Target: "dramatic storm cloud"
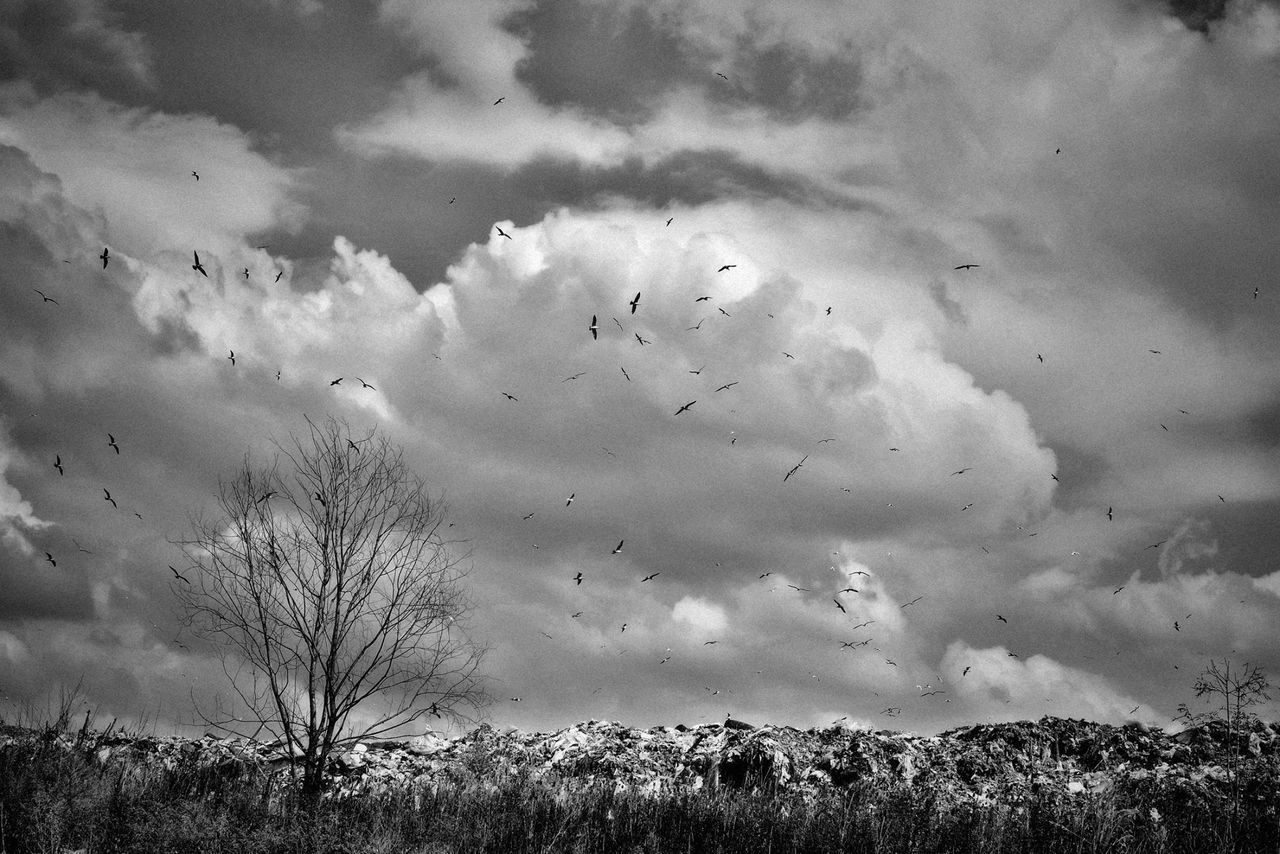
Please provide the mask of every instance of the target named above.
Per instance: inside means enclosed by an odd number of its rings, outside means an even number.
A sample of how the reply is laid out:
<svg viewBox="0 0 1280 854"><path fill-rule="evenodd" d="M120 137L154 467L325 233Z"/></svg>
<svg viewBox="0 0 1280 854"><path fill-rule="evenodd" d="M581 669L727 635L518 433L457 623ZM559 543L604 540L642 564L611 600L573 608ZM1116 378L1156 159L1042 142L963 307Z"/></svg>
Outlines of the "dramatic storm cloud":
<svg viewBox="0 0 1280 854"><path fill-rule="evenodd" d="M849 719L928 731L969 722L1057 715L1167 723L1209 657L1231 656L1279 672L1280 351L1277 267L1280 15L1272 3L864 3L587 0L236 4L237 14L210 17L199 3L69 2L18 5L0 16L0 432L0 711L20 710L77 681L101 713L183 725L227 688L217 649L182 627L171 585L192 516L211 512L219 481L327 415L386 432L449 509L448 535L469 571L470 633L487 645L493 722L542 729L602 716L641 725L735 718L804 726Z"/></svg>

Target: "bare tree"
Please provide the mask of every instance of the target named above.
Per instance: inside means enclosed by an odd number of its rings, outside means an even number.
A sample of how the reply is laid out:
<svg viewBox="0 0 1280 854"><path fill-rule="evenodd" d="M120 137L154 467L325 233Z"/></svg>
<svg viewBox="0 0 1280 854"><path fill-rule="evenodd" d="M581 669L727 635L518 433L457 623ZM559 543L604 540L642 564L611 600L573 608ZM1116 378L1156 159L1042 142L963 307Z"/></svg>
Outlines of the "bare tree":
<svg viewBox="0 0 1280 854"><path fill-rule="evenodd" d="M331 418L321 425L308 420L309 435L291 437L291 448L278 445L273 465L255 468L248 455L233 481L220 482L217 519L193 518L193 539L178 543L192 563L188 583L173 582L189 626L224 649L223 667L244 709L206 718L206 723L243 735L253 726L271 733L288 749L295 775L301 769L303 794L315 797L322 789L324 768L332 752L355 740L387 733L429 715L469 721L487 702L478 670L485 650L465 635L459 620L472 609L460 586L465 574L442 534L446 508L428 496L423 480L408 469L401 450L375 430L356 440L346 424Z"/></svg>
<svg viewBox="0 0 1280 854"><path fill-rule="evenodd" d="M1269 683L1263 670L1247 662L1233 671L1231 660L1224 658L1221 663L1211 659L1208 666L1201 672L1193 686L1197 698L1205 697L1222 704L1207 712L1193 713L1185 703L1179 705L1179 714L1173 720L1180 720L1189 726L1197 726L1216 721L1224 723L1227 731L1228 769L1231 785L1232 815L1232 833L1238 832L1239 810L1238 768L1240 760L1239 742L1242 734L1252 726L1257 716L1245 710L1271 699L1268 693Z"/></svg>

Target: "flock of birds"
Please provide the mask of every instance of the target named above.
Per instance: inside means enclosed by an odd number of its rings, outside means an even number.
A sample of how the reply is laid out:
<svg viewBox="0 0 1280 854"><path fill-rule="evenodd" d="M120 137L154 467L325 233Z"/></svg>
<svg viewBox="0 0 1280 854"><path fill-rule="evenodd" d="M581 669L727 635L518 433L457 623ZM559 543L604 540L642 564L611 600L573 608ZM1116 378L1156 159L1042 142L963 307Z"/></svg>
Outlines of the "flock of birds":
<svg viewBox="0 0 1280 854"><path fill-rule="evenodd" d="M839 642L839 650L855 651L868 648L876 652L881 652L880 648L871 646L875 639L871 636L855 637ZM831 600L834 606L842 614L848 616L849 612L841 596L859 595L860 589L850 586L838 590ZM798 475L810 456L806 454L780 474L782 483L786 483ZM920 698L937 697L948 694L947 690L932 683L918 685ZM593 341L599 341L602 329L598 314L593 314L585 329ZM192 250L191 270L208 279L209 273L196 250ZM629 309L629 315L633 317L641 310L643 292L637 292L626 304ZM113 452L117 456L121 455L121 447L113 434L107 433L104 448ZM731 391L740 384L739 379L718 384L709 394L717 394ZM678 405L671 417L678 417L692 409L699 401L699 397ZM103 501L117 511L120 507L108 487L102 487ZM101 262L103 271L107 269L112 256L109 247L104 247L97 257ZM52 465L60 477L66 473L61 453L55 454ZM716 270L717 274L731 274L739 266L735 263L723 263ZM38 289L33 289L43 302L59 306L58 300ZM849 631L869 630L876 620L866 620L850 627ZM978 263L964 263L955 266L953 270L966 272L981 268ZM169 566L175 583L191 583L175 567ZM570 579L574 585L580 587L588 578L579 570ZM887 716L896 716L902 712L902 706L889 706L880 713ZM662 574L659 570L640 578L639 583L654 582ZM950 472L951 477L961 477L974 469L969 465ZM925 599L921 594L898 606L903 609L913 606ZM620 555L627 540L621 538L609 553L613 555ZM500 238L514 241L514 237L495 224L496 235ZM375 386L361 377L354 377L362 389L376 390ZM500 391L501 395L510 403L520 403L520 398L507 391ZM641 347L654 343L636 331L634 337ZM234 368L238 364L235 349L229 349L226 358ZM686 328L685 332L698 333L707 318L703 317L697 324ZM785 585L801 594L814 592L811 588L789 584ZM52 552L45 552L47 562L54 567L58 565L56 557ZM617 317L610 317L612 321L625 337L627 331ZM570 508L574 503L577 492L571 492L565 501L565 508ZM1174 631L1181 631L1182 623L1192 615L1174 621L1172 627ZM328 381L331 387L340 386L347 377L343 376ZM859 576L871 577L864 569L848 573L851 578ZM1003 614L994 614L994 620L1006 625L1010 622ZM698 296L692 301L696 304L711 301L711 296ZM1110 521L1114 520L1114 508L1108 506L1104 516ZM898 663L887 657L883 657L885 667L898 667ZM628 383L632 379L625 366L620 366L621 372ZM672 659L669 648L659 663L665 664ZM705 685L704 689L712 695L718 695L722 691ZM571 619L577 620L584 615L583 609L570 614ZM733 317L724 307L718 307L719 313L727 318ZM782 351L780 355L793 361L796 357L791 352ZM583 376L586 372L581 372L563 380L569 382ZM818 445L836 441L835 436L819 440ZM965 665L961 675L966 678L973 665ZM704 641L704 646L713 646L719 643L717 639ZM623 621L619 630L620 634L626 632L629 623ZM536 515L533 511L521 518L527 522ZM690 370L689 374L700 375L705 365L695 370ZM831 316L833 308L829 305L825 309L824 316ZM773 572L766 572L758 576L760 580L767 579ZM1113 595L1120 594L1126 587L1122 585L1113 591ZM730 434L729 445L736 444L737 436ZM90 554L94 553L77 544L78 551ZM1165 540L1147 546L1153 549L1163 545ZM243 271L244 278L248 279L251 271L246 266ZM274 281L278 283L284 271L277 271ZM1043 354L1036 354L1036 358L1042 365L1045 361ZM968 503L959 509L966 511L973 507L973 503ZM497 106L505 102L505 97L500 97L493 104ZM190 173L197 182L201 177L195 170ZM810 671L808 675L813 679L820 680L819 675ZM890 452L901 452L901 447L889 447ZM674 220L673 217L666 219L665 226L669 227ZM1020 658L1016 652L1008 652L1008 657ZM1158 350L1152 349L1148 352L1158 356L1162 352ZM1258 299L1259 291L1254 288L1253 299ZM514 696L509 699L518 703L522 698ZM939 685L944 683L940 677L934 677ZM276 370L276 381L280 380L280 371ZM1058 481L1058 475L1050 473L1053 480ZM553 637L543 630L542 635L548 638ZM454 197L449 199L449 205L457 201ZM604 448L606 453L613 457L612 452ZM135 512L135 516L141 521L142 516ZM353 449L358 452L359 448L352 444ZM1225 498L1219 494L1219 499L1225 502ZM538 549L538 545L534 543L533 548ZM949 698L942 702L952 702ZM1161 425L1167 431L1169 427ZM433 714L438 711L433 707Z"/></svg>

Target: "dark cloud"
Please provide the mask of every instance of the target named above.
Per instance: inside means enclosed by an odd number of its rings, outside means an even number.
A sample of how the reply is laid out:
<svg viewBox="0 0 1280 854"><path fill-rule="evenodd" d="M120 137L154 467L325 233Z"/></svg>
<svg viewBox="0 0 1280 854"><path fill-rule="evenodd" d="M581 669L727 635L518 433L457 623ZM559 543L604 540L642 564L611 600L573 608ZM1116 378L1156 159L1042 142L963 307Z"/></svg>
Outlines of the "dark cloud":
<svg viewBox="0 0 1280 854"><path fill-rule="evenodd" d="M531 53L517 68L517 76L545 102L557 106L572 106L625 125L648 119L661 96L676 87L702 87L712 100L734 106L763 107L775 121L794 122L813 117L832 120L847 118L860 106L861 67L851 45L846 46L847 54L815 56L799 46L782 42L762 44L744 36L736 43L732 57L720 59L686 37L676 20L658 16L640 6L567 0L545 0L506 19L505 26L528 44Z"/></svg>
<svg viewBox="0 0 1280 854"><path fill-rule="evenodd" d="M946 283L941 280L934 280L929 287L930 297L949 322L964 325L968 325L968 317L963 306L949 295Z"/></svg>
<svg viewBox="0 0 1280 854"><path fill-rule="evenodd" d="M149 86L148 55L141 34L119 29L119 17L96 0L13 0L0 6L0 80L26 80L42 93L68 88L104 88L137 90Z"/></svg>
<svg viewBox="0 0 1280 854"><path fill-rule="evenodd" d="M1188 29L1208 34L1210 23L1221 19L1225 17L1228 0L1168 0L1168 8L1171 14L1180 19Z"/></svg>

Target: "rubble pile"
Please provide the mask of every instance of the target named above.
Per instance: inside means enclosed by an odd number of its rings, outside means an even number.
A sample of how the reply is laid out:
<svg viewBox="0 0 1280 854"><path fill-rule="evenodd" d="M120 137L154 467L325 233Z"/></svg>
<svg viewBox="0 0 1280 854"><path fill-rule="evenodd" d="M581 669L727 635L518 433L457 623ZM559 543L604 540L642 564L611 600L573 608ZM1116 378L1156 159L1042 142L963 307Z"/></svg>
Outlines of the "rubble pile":
<svg viewBox="0 0 1280 854"><path fill-rule="evenodd" d="M1038 721L971 725L928 736L836 725L818 729L752 725L731 719L722 724L638 729L607 721L588 721L548 734L482 726L453 738L432 731L409 740L368 741L351 745L331 756L329 769L334 797L471 786L496 787L505 780L528 778L567 792L599 785L655 795L723 788L751 792L799 791L813 794L858 783L924 787L962 799L990 801L1047 789L1069 796L1104 791L1126 779L1208 793L1225 791L1232 749L1242 777L1280 781L1280 724L1256 722L1232 741L1225 725L1216 721L1171 735L1136 723L1119 726L1046 716ZM200 770L227 782L256 777L283 781L290 760L279 744L232 738L131 737L118 733L78 739L59 736L69 750L79 743L103 766ZM10 731L0 734L0 747L23 737Z"/></svg>

